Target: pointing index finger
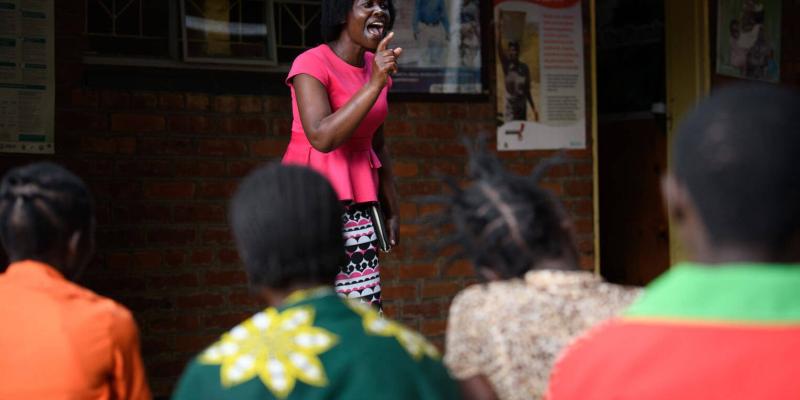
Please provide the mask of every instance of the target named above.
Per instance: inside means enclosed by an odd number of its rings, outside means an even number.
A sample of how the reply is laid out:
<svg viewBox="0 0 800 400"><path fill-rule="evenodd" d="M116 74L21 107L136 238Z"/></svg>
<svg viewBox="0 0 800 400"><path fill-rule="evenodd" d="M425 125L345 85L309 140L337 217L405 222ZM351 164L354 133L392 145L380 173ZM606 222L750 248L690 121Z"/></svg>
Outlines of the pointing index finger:
<svg viewBox="0 0 800 400"><path fill-rule="evenodd" d="M387 49L388 44L394 36L394 32L389 32L381 41L377 47L377 51L382 51Z"/></svg>

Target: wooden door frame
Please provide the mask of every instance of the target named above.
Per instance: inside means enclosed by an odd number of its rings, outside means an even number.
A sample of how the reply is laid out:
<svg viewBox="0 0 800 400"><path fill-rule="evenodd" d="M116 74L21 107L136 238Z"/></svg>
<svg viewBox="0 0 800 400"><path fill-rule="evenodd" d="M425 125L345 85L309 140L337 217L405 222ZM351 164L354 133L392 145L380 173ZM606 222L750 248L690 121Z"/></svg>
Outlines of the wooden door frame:
<svg viewBox="0 0 800 400"><path fill-rule="evenodd" d="M665 0L666 91L667 99L667 166L671 168L672 145L677 125L684 116L700 99L708 94L710 89L711 68L709 34L709 0ZM670 260L673 265L686 257L684 247L677 238L673 222L669 220L670 240Z"/></svg>
<svg viewBox="0 0 800 400"><path fill-rule="evenodd" d="M677 123L694 104L709 92L711 67L710 60L709 25L709 0L665 0L665 43L667 114L667 165L671 166L671 153L674 134ZM600 236L598 148L598 122L597 85L596 0L590 0L590 39L591 121L591 134L593 161L593 222L594 244L594 273L600 274ZM669 224L670 238L670 265L685 257L683 247L676 238L672 220Z"/></svg>
<svg viewBox="0 0 800 400"><path fill-rule="evenodd" d="M591 107L591 133L593 173L592 177L593 193L593 241L594 271L595 275L600 275L600 230L599 197L598 130L597 77L597 45L596 4L596 0L590 0L590 57Z"/></svg>

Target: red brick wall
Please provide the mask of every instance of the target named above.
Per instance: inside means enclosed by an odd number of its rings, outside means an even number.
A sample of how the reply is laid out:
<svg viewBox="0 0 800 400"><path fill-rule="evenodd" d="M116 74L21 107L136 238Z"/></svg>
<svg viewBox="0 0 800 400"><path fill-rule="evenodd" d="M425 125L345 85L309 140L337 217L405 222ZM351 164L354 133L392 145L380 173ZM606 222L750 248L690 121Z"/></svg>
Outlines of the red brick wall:
<svg viewBox="0 0 800 400"><path fill-rule="evenodd" d="M240 178L258 164L279 158L287 142L291 116L288 97L213 95L206 93L130 91L92 89L83 85L86 67L82 63L83 2L57 2L57 59L56 156L0 155L0 172L20 163L47 158L64 164L85 178L96 198L98 221L98 253L81 283L132 308L141 329L143 351L150 380L156 394L167 395L187 360L222 333L260 307L249 292L225 223L226 201ZM432 238L411 221L431 208L414 203L414 196L439 192L441 187L431 173L436 170L456 175L462 174L466 160L457 136L494 132L494 101L473 103L392 103L386 131L394 158L403 218L401 246L383 259L384 295L387 313L418 329L441 345L449 302L454 294L473 279L471 267L463 262L444 269L441 260L425 252L425 244ZM592 268L592 169L591 150L571 151L572 161L553 170L546 184L561 196L576 220L584 268ZM501 156L515 170L527 174L537 161L551 152L508 152Z"/></svg>

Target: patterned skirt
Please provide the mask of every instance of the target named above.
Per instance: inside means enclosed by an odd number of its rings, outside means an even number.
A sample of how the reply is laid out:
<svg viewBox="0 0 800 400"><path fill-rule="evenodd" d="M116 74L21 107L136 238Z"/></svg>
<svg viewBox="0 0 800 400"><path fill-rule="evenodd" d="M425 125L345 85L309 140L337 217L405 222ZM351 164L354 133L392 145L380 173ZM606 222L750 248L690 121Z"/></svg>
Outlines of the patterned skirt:
<svg viewBox="0 0 800 400"><path fill-rule="evenodd" d="M336 278L335 285L336 292L341 296L353 299L358 299L362 302L381 308L381 299L380 272L378 256L378 239L373 227L372 220L367 205L363 204L346 205L342 221L343 225L343 236L345 241L347 264L340 267L340 271Z"/></svg>

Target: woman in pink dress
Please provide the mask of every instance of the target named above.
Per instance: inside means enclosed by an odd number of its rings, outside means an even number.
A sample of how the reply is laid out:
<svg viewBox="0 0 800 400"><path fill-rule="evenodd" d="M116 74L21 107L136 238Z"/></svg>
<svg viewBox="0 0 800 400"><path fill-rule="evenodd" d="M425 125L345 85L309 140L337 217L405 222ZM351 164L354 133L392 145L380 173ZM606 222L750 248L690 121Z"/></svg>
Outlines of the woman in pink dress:
<svg viewBox="0 0 800 400"><path fill-rule="evenodd" d="M393 33L388 33L394 21L394 8L391 0L323 0L321 20L323 43L299 55L294 61L286 81L291 89L293 116L291 140L283 158L283 163L305 165L323 174L331 183L345 207L343 218L343 232L346 242L347 262L342 266L336 280L336 290L342 296L353 298L381 307L380 274L377 239L368 208L378 201L386 217L386 225L391 245L398 245L398 207L391 165L384 139L383 124L388 112L387 92L391 85L391 74L397 71L397 60L403 49L388 49Z"/></svg>

